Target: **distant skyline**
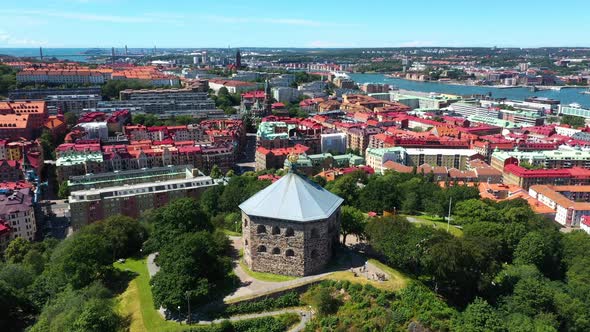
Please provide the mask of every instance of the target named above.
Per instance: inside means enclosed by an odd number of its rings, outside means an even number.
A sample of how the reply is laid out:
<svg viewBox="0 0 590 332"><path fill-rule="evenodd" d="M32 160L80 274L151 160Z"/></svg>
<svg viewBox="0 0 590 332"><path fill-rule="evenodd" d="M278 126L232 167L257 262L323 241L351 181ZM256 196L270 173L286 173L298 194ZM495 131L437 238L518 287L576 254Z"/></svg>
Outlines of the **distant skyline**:
<svg viewBox="0 0 590 332"><path fill-rule="evenodd" d="M558 2L541 0L499 0L483 2L470 0L428 1L417 0L413 1L378 0L363 2L354 1L308 0L291 1L237 0L211 1L177 0L53 0L49 5L47 0L29 0L2 4L0 11L0 48L45 47L122 47L127 44L130 48L172 47L195 48L204 47L295 47L302 48L411 47L436 46L445 47L589 47L590 14L590 0L563 0Z"/></svg>

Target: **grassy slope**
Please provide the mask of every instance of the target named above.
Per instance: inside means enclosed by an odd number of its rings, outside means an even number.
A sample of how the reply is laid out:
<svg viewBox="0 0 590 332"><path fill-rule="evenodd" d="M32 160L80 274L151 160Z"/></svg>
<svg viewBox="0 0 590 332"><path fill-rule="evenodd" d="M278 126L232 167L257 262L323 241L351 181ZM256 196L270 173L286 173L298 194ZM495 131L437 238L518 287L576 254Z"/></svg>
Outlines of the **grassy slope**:
<svg viewBox="0 0 590 332"><path fill-rule="evenodd" d="M149 276L145 259L140 259L128 258L125 263L115 263L115 267L124 270L131 270L139 275L131 281L126 291L119 295L119 312L123 315L131 318L130 332L144 332L159 331L166 332L183 331L187 326L176 322L168 321L164 320L154 307L154 303L149 282Z"/></svg>

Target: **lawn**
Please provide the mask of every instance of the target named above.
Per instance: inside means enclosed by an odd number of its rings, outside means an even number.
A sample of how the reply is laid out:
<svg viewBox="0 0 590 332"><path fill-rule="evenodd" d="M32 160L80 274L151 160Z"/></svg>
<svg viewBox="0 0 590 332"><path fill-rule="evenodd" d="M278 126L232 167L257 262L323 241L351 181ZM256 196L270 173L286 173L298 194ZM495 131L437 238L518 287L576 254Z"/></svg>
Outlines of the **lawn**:
<svg viewBox="0 0 590 332"><path fill-rule="evenodd" d="M138 275L130 282L126 291L118 296L117 310L122 315L129 318L130 322L129 332L177 332L186 331L187 325L172 321L165 320L154 307L154 303L149 282L150 278L148 272L145 258L129 258L123 263L114 263L115 267L121 270L127 270L135 273ZM189 326L195 327L204 325L193 324ZM289 279L294 277L285 277Z"/></svg>
<svg viewBox="0 0 590 332"><path fill-rule="evenodd" d="M340 271L332 273L323 278L327 280L337 280L344 281L346 280L352 283L364 284L369 284L375 287L380 289L392 291L396 291L401 289L406 286L409 279L404 276L400 278L395 275L396 274L391 274L389 270L386 271L389 275L389 280L380 282L379 281L369 280L363 277L355 277L353 273L349 271ZM402 275L397 270L396 273Z"/></svg>
<svg viewBox="0 0 590 332"><path fill-rule="evenodd" d="M239 237L243 235L241 233L226 229L222 229L223 233L229 236L237 236Z"/></svg>
<svg viewBox="0 0 590 332"><path fill-rule="evenodd" d="M425 225L429 226L446 231L448 227L450 233L455 236L459 237L463 236L463 231L459 228L453 225L448 226L447 222L442 221L443 218L424 215L418 216L407 216L413 218L418 221L413 224L421 225Z"/></svg>
<svg viewBox="0 0 590 332"><path fill-rule="evenodd" d="M244 272L253 278L258 280L272 282L282 282L297 279L297 277L291 276L281 275L269 273L259 272L254 271L250 270L246 264L240 259L240 266Z"/></svg>
<svg viewBox="0 0 590 332"><path fill-rule="evenodd" d="M154 307L154 303L149 282L150 278L148 272L145 258L138 259L130 258L123 263L114 263L115 267L124 270L130 270L138 275L130 282L126 291L118 296L119 303L118 306L119 312L126 317L130 317L130 332L136 332L169 331L173 332L178 331L182 331L186 329L186 325L182 325L177 322L167 321L161 317L159 313Z"/></svg>

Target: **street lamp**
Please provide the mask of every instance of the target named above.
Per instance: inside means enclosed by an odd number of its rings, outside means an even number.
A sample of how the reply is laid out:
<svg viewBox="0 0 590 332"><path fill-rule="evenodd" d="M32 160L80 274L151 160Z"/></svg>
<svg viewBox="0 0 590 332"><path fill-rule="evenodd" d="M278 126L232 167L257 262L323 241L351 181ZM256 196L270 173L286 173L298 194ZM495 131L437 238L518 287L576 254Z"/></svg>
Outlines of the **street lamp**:
<svg viewBox="0 0 590 332"><path fill-rule="evenodd" d="M187 308L188 306L187 312L188 310L187 324L191 324L191 318L190 301L190 293L191 292L187 291L185 293L187 301Z"/></svg>
<svg viewBox="0 0 590 332"><path fill-rule="evenodd" d="M182 323L182 320L180 318L180 308L182 307L178 306L177 306L179 317L179 322Z"/></svg>
<svg viewBox="0 0 590 332"><path fill-rule="evenodd" d="M313 318L313 314L312 307L313 306L309 305L310 316L310 320L314 319Z"/></svg>

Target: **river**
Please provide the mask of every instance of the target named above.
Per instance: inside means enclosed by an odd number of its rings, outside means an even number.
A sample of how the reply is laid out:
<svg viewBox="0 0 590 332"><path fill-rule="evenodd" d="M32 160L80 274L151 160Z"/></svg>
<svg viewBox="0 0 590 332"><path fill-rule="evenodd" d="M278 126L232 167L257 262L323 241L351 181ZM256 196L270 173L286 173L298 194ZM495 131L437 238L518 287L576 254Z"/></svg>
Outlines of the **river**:
<svg viewBox="0 0 590 332"><path fill-rule="evenodd" d="M472 86L454 85L435 82L430 82L412 81L403 79L387 77L381 74L349 74L352 80L360 84L367 83L386 83L405 90L453 94L462 95L487 94L491 92L493 97L498 98L505 98L513 100L523 100L528 97L534 96L551 98L558 100L563 104L577 103L586 108L590 108L590 95L579 93L589 88L566 88L559 91L548 90L533 92L526 88L498 88L483 86Z"/></svg>

